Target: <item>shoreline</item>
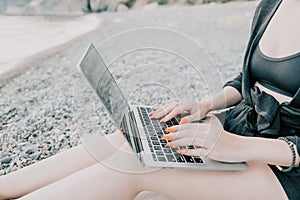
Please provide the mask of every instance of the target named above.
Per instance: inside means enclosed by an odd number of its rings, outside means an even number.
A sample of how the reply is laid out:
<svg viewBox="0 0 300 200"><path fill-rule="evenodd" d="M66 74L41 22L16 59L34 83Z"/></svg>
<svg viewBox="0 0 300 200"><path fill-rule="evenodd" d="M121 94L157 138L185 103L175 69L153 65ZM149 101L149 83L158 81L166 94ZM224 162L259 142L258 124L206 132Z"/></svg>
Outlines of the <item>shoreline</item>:
<svg viewBox="0 0 300 200"><path fill-rule="evenodd" d="M1 40L0 41L1 46L0 51L2 55L0 59L0 88L10 80L26 72L32 66L47 58L52 56L68 47L89 33L96 30L102 26L102 20L98 15L90 14L92 15L72 16L65 16L61 17L51 16L0 16L0 23L3 27L8 24L9 27L0 33ZM19 23L23 25L19 28Z"/></svg>

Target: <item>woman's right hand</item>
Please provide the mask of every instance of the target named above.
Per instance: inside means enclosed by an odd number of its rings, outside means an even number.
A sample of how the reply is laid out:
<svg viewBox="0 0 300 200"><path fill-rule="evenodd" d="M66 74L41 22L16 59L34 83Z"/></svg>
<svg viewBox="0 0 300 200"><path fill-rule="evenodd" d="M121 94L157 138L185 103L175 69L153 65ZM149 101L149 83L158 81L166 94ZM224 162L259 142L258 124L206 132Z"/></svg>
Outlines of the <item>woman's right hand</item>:
<svg viewBox="0 0 300 200"><path fill-rule="evenodd" d="M180 124L188 123L191 122L202 119L205 117L210 110L210 107L208 101L200 101L191 100L187 101L184 101L180 103L173 103L163 106L165 107L159 108L157 109L150 114L152 119L153 118L159 118L163 117L160 122L166 122L175 117L185 112L187 112L191 115L186 116L181 119Z"/></svg>

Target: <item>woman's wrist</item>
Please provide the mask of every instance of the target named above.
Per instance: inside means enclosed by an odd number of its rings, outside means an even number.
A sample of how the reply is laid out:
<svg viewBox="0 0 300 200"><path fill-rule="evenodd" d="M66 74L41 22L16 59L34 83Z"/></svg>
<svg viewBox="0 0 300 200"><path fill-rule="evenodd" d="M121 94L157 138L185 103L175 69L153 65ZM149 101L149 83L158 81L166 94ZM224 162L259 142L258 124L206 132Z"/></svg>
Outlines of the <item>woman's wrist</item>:
<svg viewBox="0 0 300 200"><path fill-rule="evenodd" d="M217 143L214 148L214 155L212 155L213 159L226 162L244 162L249 161L251 160L253 156L253 152L250 152L251 149L248 148L249 142L246 137L240 136L223 130L223 133L221 134L219 139Z"/></svg>
<svg viewBox="0 0 300 200"><path fill-rule="evenodd" d="M223 88L223 90L209 97L204 99L199 102L201 107L201 104L205 106L203 107L206 107L208 112L215 110L227 108L239 102L242 98L239 92L234 88L230 86L226 86L228 87Z"/></svg>
<svg viewBox="0 0 300 200"><path fill-rule="evenodd" d="M199 106L200 108L204 108L206 113L207 113L213 110L212 108L212 104L211 99L208 98L200 101L199 102Z"/></svg>
<svg viewBox="0 0 300 200"><path fill-rule="evenodd" d="M243 154L245 159L244 161L256 161L263 162L268 164L275 165L285 166L287 167L291 165L292 159L292 155L290 147L284 141L276 139L270 139L254 137L246 137L240 136L243 138L240 138L243 142L241 149L241 153ZM298 167L299 163L299 155L297 151L296 152L296 162L295 167Z"/></svg>

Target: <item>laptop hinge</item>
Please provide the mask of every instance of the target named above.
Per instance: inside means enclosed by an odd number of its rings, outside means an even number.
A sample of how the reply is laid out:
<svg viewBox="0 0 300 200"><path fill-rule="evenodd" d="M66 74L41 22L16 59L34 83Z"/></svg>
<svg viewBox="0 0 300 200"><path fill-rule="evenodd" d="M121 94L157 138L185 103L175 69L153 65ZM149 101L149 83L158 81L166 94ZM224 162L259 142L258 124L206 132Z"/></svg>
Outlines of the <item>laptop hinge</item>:
<svg viewBox="0 0 300 200"><path fill-rule="evenodd" d="M131 129L132 131L133 140L135 144L136 153L139 153L144 150L142 146L142 143L139 135L138 132L137 126L133 111L129 111L130 121L129 119Z"/></svg>

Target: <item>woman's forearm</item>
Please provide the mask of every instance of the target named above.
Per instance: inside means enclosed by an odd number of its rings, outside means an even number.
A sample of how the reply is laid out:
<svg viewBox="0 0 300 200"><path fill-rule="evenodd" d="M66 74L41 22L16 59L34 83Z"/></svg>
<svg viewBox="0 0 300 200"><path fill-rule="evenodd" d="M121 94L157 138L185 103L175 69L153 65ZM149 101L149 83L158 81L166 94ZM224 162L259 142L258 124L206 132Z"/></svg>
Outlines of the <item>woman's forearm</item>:
<svg viewBox="0 0 300 200"><path fill-rule="evenodd" d="M240 150L238 157L242 157L245 159L242 161L257 161L262 162L273 165L286 166L290 166L292 162L292 153L290 148L286 142L281 140L275 139L268 139L264 138L252 137L236 136L236 143ZM299 154L295 145L296 155L296 168L299 164Z"/></svg>
<svg viewBox="0 0 300 200"><path fill-rule="evenodd" d="M238 90L233 87L229 86L226 86L218 93L208 98L202 100L201 102L207 105L209 111L210 111L227 108L236 104L242 99L242 97Z"/></svg>

